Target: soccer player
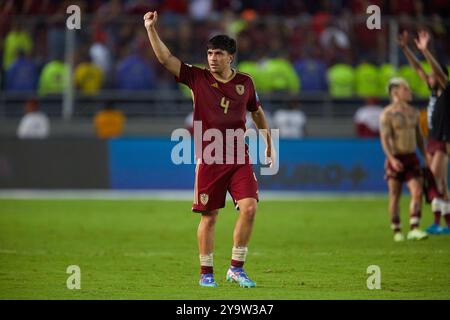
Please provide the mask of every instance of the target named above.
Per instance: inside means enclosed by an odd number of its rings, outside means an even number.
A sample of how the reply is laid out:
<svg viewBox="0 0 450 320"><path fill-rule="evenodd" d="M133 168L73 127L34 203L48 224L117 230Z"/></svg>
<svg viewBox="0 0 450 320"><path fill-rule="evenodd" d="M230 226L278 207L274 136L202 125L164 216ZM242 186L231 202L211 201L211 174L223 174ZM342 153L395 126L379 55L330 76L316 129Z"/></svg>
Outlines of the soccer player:
<svg viewBox="0 0 450 320"><path fill-rule="evenodd" d="M411 195L410 208L410 231L408 232L407 239L412 240L421 240L427 238L427 233L419 229L419 225L421 214L422 188L420 179L421 173L419 160L416 154L417 145L422 153L425 157L425 150L421 133L419 127L419 111L415 109L408 104L412 99L412 94L408 84L403 78L394 78L390 80L388 88L392 103L385 108L380 117L380 136L383 149L387 159L386 171L386 175L389 191L389 209L391 224L394 234L394 241L398 242L404 240L404 236L401 232L400 217L400 209L399 204L403 183L406 183Z"/></svg>
<svg viewBox="0 0 450 320"><path fill-rule="evenodd" d="M252 80L249 75L238 72L231 67L236 49L236 41L225 35L218 35L208 41L206 51L209 68L203 69L183 63L173 55L159 37L155 27L158 16L156 11L144 14L144 22L150 42L158 60L162 64L176 77L177 81L186 84L192 91L194 103L194 121L201 121L201 132L194 126L194 137L200 133L203 138L203 133L209 129L216 129L225 136L227 129L245 129L246 112L250 111L257 128L266 130L264 136L266 144L266 158L270 163L274 155L268 125ZM214 278L213 265L214 231L219 210L225 206L226 194L228 190L240 211L234 230L231 264L226 275L226 280L236 282L243 287L255 287L256 283L249 278L243 268L247 253L247 248L252 231L257 207L258 195L257 182L245 148L244 164L208 163L203 156L210 142L202 141L201 146L195 145L195 152L197 161L194 197L192 211L202 213L197 233L200 263L200 286L218 287Z"/></svg>
<svg viewBox="0 0 450 320"><path fill-rule="evenodd" d="M411 67L415 69L419 76L428 86L431 92L427 109L427 113L429 133L426 150L432 172L439 192L439 196L433 198L431 204L434 217L434 223L425 230L431 234L450 234L450 206L448 190L447 188L448 164L447 146L450 140L450 115L448 98L450 91L448 80L448 72L446 66L440 66L434 58L428 49L429 35L426 31L419 31L418 37L415 41L418 48L423 54L433 71L428 75L425 71L417 58L408 46L408 34L405 30L399 37L398 42L409 62ZM445 216L447 227L443 228L440 225L441 215Z"/></svg>

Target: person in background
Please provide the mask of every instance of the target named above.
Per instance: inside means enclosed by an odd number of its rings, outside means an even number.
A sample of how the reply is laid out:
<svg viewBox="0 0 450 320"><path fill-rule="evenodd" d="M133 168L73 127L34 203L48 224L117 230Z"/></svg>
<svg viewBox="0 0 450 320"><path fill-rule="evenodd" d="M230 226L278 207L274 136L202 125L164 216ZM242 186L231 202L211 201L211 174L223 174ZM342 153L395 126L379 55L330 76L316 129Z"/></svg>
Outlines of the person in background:
<svg viewBox="0 0 450 320"><path fill-rule="evenodd" d="M104 80L108 86L112 85L114 77L113 66L113 54L107 45L107 33L99 30L93 34L93 41L89 48L89 54L91 63L95 64L101 69L104 76Z"/></svg>
<svg viewBox="0 0 450 320"><path fill-rule="evenodd" d="M407 82L401 78L392 78L389 84L388 89L391 99L391 103L385 107L380 117L380 136L382 147L386 157L385 172L385 176L388 186L389 203L388 207L391 223L391 227L394 233L394 241L399 242L404 241L405 237L401 231L400 206L400 202L403 185L406 184L411 194L409 209L410 219L410 230L407 235L407 240L423 240L429 235L418 227L421 219L422 197L422 190L420 162L416 152L417 147L425 158L425 167L429 167L429 163L425 155L425 148L422 135L419 126L419 111L410 105L412 98L412 92Z"/></svg>
<svg viewBox="0 0 450 320"><path fill-rule="evenodd" d="M19 23L14 23L11 30L2 41L2 43L4 39L3 66L4 70L6 70L15 62L18 57L20 51L22 51L26 54L31 54L33 46L33 42L31 37L27 30Z"/></svg>
<svg viewBox="0 0 450 320"><path fill-rule="evenodd" d="M156 87L155 73L151 66L145 58L143 52L137 46L132 48L127 48L123 50L124 57L119 61L116 70L116 88L120 90L150 90Z"/></svg>
<svg viewBox="0 0 450 320"><path fill-rule="evenodd" d="M31 91L36 90L38 78L38 74L36 66L32 59L28 58L24 50L19 50L18 57L15 61L9 68L6 72L6 90L11 91Z"/></svg>
<svg viewBox="0 0 450 320"><path fill-rule="evenodd" d="M427 110L428 119L427 124L428 130L427 149L427 158L429 158L430 166L431 171L436 181L441 197L434 198L431 204L434 217L434 223L427 228L427 232L431 234L450 234L450 205L448 189L448 156L447 145L450 145L450 114L448 105L450 90L450 84L448 80L448 72L447 67L443 64L438 62L428 48L429 47L430 37L429 33L425 31L419 31L418 36L415 40L416 45L426 59L432 70L429 74L424 70L421 64L408 45L409 34L405 31L398 38L398 42L403 52L411 66L417 73L419 77L430 89L430 95ZM440 227L440 221L443 215L447 225L446 227Z"/></svg>
<svg viewBox="0 0 450 320"><path fill-rule="evenodd" d="M104 108L95 115L94 120L94 125L96 132L97 137L103 139L113 138L121 136L123 134L126 118L122 111L116 109L112 103L107 103Z"/></svg>
<svg viewBox="0 0 450 320"><path fill-rule="evenodd" d="M319 58L321 53L319 47L308 50L306 49L303 51L302 58L295 61L294 67L301 81L301 88L302 92L325 92L328 90L327 77L327 68L324 60Z"/></svg>
<svg viewBox="0 0 450 320"><path fill-rule="evenodd" d="M379 126L380 116L383 110L383 109L378 103L378 98L367 98L364 106L360 107L356 112L354 116L354 120L355 130L358 137L365 138L379 137Z"/></svg>
<svg viewBox="0 0 450 320"><path fill-rule="evenodd" d="M43 68L41 72L38 84L38 94L41 96L49 95L62 94L67 84L67 74L69 71L68 66L63 62L62 56L54 60L48 62Z"/></svg>
<svg viewBox="0 0 450 320"><path fill-rule="evenodd" d="M90 95L94 95L98 94L102 86L104 75L102 70L100 67L93 63L87 51L82 51L80 54L80 63L76 67L74 73L74 82L77 88L83 94Z"/></svg>
<svg viewBox="0 0 450 320"><path fill-rule="evenodd" d="M20 139L44 139L49 137L50 131L50 122L48 116L43 112L38 110L38 103L35 99L31 99L26 102L25 107L25 114L20 121L17 131L17 137Z"/></svg>
<svg viewBox="0 0 450 320"><path fill-rule="evenodd" d="M290 102L287 109L280 109L274 112L273 119L274 127L280 129L280 138L302 138L305 136L305 132L306 118L305 113L301 111L297 102Z"/></svg>

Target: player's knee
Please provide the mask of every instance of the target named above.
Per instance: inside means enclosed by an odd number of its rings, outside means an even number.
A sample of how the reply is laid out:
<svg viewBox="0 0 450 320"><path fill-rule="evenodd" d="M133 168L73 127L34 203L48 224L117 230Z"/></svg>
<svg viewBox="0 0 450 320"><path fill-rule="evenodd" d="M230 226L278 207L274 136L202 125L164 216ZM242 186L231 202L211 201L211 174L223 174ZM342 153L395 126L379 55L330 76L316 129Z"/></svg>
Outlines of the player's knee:
<svg viewBox="0 0 450 320"><path fill-rule="evenodd" d="M397 201L398 202L400 197L401 191L399 190L389 190L389 198L391 202L393 202Z"/></svg>
<svg viewBox="0 0 450 320"><path fill-rule="evenodd" d="M417 188L413 190L412 189L411 196L413 198L414 202L419 202L422 196L422 190L419 188Z"/></svg>
<svg viewBox="0 0 450 320"><path fill-rule="evenodd" d="M253 205L248 205L242 208L241 210L241 214L242 214L247 218L253 220L255 218L256 214L256 205L255 205L251 204Z"/></svg>
<svg viewBox="0 0 450 320"><path fill-rule="evenodd" d="M202 222L205 226L209 227L213 227L216 223L217 219L217 214L213 214L210 213L206 214L202 214Z"/></svg>

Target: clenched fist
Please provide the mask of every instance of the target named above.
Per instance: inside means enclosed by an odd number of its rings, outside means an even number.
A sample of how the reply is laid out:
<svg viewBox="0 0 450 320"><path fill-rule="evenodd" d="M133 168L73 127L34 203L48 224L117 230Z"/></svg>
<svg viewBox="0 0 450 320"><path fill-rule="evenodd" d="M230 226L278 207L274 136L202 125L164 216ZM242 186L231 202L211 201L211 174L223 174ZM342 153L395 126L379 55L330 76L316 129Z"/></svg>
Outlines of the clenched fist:
<svg viewBox="0 0 450 320"><path fill-rule="evenodd" d="M144 15L143 20L144 18L144 24L146 29L148 30L156 25L157 17L157 12L155 11L153 12L148 12Z"/></svg>

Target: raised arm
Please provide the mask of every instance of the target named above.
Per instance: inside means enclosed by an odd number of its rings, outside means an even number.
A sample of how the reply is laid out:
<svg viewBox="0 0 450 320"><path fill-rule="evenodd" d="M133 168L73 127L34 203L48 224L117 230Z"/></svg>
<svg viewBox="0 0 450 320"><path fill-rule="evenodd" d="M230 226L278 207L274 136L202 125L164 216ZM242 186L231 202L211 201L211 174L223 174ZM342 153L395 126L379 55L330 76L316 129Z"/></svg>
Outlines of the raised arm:
<svg viewBox="0 0 450 320"><path fill-rule="evenodd" d="M418 74L420 78L428 84L428 79L427 75L420 62L415 55L411 50L408 45L408 32L405 30L403 33L398 36L398 41L397 41L399 45L407 59L410 65Z"/></svg>
<svg viewBox="0 0 450 320"><path fill-rule="evenodd" d="M423 54L430 65L432 69L436 76L439 85L443 90L446 86L448 81L447 77L444 72L441 68L439 64L429 50L428 47L430 36L428 32L422 30L418 34L418 38L414 40L418 48Z"/></svg>
<svg viewBox="0 0 450 320"><path fill-rule="evenodd" d="M179 77L180 73L181 61L176 57L172 55L170 51L167 47L162 41L159 37L155 27L158 15L156 11L152 12L148 12L143 16L145 26L150 43L152 47L159 62L170 72L175 76Z"/></svg>

